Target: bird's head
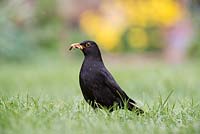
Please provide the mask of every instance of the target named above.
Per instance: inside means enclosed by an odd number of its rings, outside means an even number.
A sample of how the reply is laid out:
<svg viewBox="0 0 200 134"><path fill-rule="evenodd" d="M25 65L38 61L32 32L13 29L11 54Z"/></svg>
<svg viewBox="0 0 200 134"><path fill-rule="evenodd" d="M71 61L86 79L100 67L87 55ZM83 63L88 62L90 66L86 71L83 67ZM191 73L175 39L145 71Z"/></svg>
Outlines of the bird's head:
<svg viewBox="0 0 200 134"><path fill-rule="evenodd" d="M68 49L71 50L74 48L77 48L81 50L82 50L83 54L84 52L85 57L100 57L101 59L101 54L97 44L93 41L84 41L80 43L75 43L71 44L70 48Z"/></svg>

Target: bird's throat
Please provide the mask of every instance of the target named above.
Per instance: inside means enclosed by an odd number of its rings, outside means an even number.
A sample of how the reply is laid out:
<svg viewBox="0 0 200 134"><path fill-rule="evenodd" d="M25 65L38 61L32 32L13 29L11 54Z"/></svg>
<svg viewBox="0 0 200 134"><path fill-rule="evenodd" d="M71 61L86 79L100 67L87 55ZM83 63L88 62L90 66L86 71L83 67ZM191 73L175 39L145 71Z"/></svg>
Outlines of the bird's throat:
<svg viewBox="0 0 200 134"><path fill-rule="evenodd" d="M84 61L88 61L93 62L94 61L95 62L96 61L103 62L101 55L85 55L84 60Z"/></svg>

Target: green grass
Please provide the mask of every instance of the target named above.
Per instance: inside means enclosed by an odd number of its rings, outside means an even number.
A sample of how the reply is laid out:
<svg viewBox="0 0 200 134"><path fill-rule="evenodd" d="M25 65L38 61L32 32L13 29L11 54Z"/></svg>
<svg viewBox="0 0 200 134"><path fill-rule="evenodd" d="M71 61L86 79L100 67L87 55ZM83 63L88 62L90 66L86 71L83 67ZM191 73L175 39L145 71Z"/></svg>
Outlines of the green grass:
<svg viewBox="0 0 200 134"><path fill-rule="evenodd" d="M138 116L133 112L125 110L117 110L110 114L105 110L100 110L94 111L84 102L78 83L78 75L80 67L82 61L77 59L50 59L41 61L40 62L16 64L12 63L1 63L0 70L0 134L57 134L66 133L71 134L84 133L88 134L112 133L118 134L139 133L149 134L150 133L200 133L200 106L199 102L200 94L200 84L199 79L200 69L200 64L194 63L188 63L177 66L172 66L161 64L146 64L142 65L132 64L111 63L108 59L105 63L118 82L128 95L138 101L140 105L147 113L143 116Z"/></svg>

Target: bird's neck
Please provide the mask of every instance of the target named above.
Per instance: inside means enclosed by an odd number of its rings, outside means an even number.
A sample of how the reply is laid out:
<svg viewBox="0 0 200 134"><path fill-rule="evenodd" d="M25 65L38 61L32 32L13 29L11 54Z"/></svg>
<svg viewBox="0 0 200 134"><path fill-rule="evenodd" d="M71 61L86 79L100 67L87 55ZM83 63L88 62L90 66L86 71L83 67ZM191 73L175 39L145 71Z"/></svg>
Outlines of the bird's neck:
<svg viewBox="0 0 200 134"><path fill-rule="evenodd" d="M87 61L94 62L92 61L97 62L103 62L103 60L101 56L101 54L96 54L98 55L85 55L84 61Z"/></svg>
<svg viewBox="0 0 200 134"><path fill-rule="evenodd" d="M104 64L102 58L100 57L96 58L98 57L87 56L89 57L85 57L83 63L82 67L87 66L87 67L91 67L100 66L98 67L103 66L104 66Z"/></svg>

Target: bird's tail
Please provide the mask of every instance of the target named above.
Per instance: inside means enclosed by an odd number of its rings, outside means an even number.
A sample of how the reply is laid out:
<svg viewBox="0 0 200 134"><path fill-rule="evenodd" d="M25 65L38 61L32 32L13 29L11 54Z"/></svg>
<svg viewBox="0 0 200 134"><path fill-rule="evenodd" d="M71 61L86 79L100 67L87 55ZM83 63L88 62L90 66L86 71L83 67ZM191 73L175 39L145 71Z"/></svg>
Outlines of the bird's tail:
<svg viewBox="0 0 200 134"><path fill-rule="evenodd" d="M140 108L137 106L136 102L130 99L128 102L128 105L127 106L130 111L134 111L138 114L136 115L144 114L144 111Z"/></svg>

